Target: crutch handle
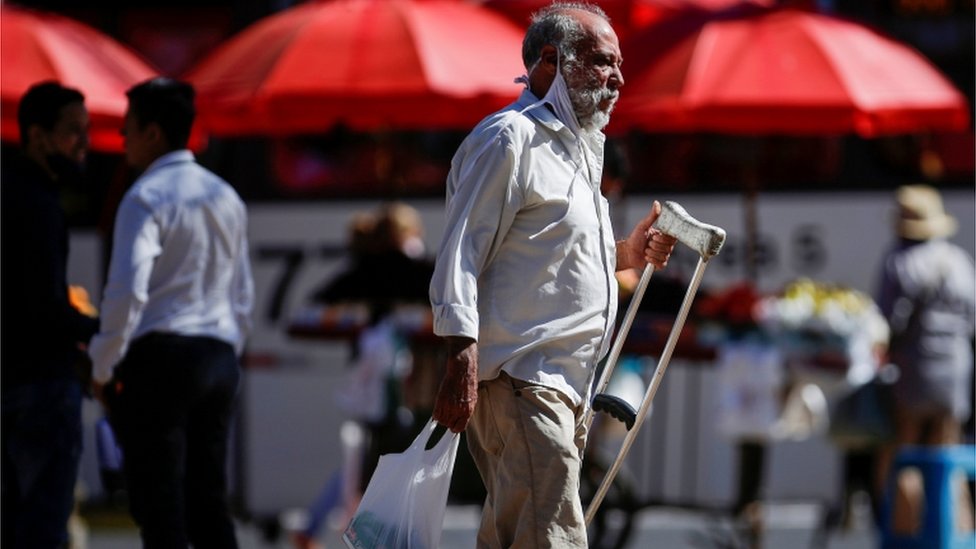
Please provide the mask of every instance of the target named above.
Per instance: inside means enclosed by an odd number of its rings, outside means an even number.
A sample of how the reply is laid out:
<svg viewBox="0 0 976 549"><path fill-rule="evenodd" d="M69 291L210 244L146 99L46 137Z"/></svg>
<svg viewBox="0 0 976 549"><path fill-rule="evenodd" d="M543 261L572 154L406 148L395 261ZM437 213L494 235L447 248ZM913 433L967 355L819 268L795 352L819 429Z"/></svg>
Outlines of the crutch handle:
<svg viewBox="0 0 976 549"><path fill-rule="evenodd" d="M594 397L592 406L594 411L599 412L605 412L612 417L624 423L628 431L632 428L635 423L637 413L629 403L617 396L601 393Z"/></svg>
<svg viewBox="0 0 976 549"><path fill-rule="evenodd" d="M670 235L699 253L702 258L706 261L719 253L726 237L725 231L718 227L701 222L693 217L680 205L673 201L665 201L661 213L655 222L654 227L666 234Z"/></svg>

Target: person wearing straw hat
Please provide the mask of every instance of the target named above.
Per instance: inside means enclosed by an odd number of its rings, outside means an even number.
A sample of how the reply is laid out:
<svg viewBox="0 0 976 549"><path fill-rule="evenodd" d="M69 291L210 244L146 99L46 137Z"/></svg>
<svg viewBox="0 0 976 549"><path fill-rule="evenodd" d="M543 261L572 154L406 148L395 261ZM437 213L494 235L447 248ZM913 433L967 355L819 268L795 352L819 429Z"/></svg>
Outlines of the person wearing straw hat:
<svg viewBox="0 0 976 549"><path fill-rule="evenodd" d="M898 240L884 258L881 270L878 303L891 328L889 359L899 369L899 377L893 388L895 400L895 441L880 451L877 484L878 489L884 486L891 462L899 447L906 445L946 445L959 443L963 424L971 412L971 387L973 380L973 360L972 341L976 316L976 271L973 259L965 250L946 239L957 231L957 221L945 212L940 192L932 186L918 184L899 187L895 194L896 210L894 227ZM899 489L912 490L899 480Z"/></svg>

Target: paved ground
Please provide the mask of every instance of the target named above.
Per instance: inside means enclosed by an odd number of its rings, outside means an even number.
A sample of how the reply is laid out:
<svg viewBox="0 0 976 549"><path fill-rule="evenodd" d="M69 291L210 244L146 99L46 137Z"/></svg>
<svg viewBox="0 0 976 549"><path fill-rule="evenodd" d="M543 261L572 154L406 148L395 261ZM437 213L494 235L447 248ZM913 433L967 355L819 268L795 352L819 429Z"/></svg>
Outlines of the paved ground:
<svg viewBox="0 0 976 549"><path fill-rule="evenodd" d="M662 508L653 508L642 511L639 515L633 537L626 547L630 549L746 549L734 536L727 521L696 512ZM817 535L821 518L819 508L806 504L777 504L765 507L763 514L766 526L761 547L765 549L873 549L877 547L876 535L865 516L856 517L851 530L831 532L824 540ZM87 549L130 549L139 547L137 533L126 520L117 520L113 523L93 517L89 522ZM450 506L448 510L442 544L443 549L473 549L479 513L478 508L467 506ZM292 547L286 534L271 536L256 524L241 523L238 530L241 549L284 549ZM321 536L320 540L328 549L343 548L338 533L333 528Z"/></svg>

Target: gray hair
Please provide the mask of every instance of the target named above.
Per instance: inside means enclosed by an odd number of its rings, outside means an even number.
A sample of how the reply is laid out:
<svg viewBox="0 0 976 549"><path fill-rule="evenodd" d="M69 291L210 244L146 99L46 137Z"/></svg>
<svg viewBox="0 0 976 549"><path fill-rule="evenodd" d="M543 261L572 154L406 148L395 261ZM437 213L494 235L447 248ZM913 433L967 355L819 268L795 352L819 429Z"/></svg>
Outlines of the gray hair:
<svg viewBox="0 0 976 549"><path fill-rule="evenodd" d="M574 60L581 42L588 36L580 22L568 12L572 10L579 10L589 12L597 15L609 22L609 18L603 10L598 6L584 2L555 2L549 6L543 8L533 14L530 23L523 40L522 51L523 63L528 71L539 59L542 48L546 45L552 45L556 47L562 62Z"/></svg>

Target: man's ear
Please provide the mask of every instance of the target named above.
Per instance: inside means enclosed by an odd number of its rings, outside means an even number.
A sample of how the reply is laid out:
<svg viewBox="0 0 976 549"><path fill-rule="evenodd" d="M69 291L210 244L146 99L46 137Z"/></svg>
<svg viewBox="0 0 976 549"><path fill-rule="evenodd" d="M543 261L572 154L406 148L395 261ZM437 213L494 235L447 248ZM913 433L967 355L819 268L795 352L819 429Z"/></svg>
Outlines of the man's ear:
<svg viewBox="0 0 976 549"><path fill-rule="evenodd" d="M150 122L146 126L144 130L146 138L153 144L163 147L167 147L166 137L158 123L154 122Z"/></svg>
<svg viewBox="0 0 976 549"><path fill-rule="evenodd" d="M558 52L554 45L548 44L542 47L540 54L540 66L545 70L547 74L553 76L556 74L558 62Z"/></svg>
<svg viewBox="0 0 976 549"><path fill-rule="evenodd" d="M25 148L30 147L40 147L44 146L47 132L40 124L32 124L28 127L27 134L28 143L21 143L21 147Z"/></svg>

